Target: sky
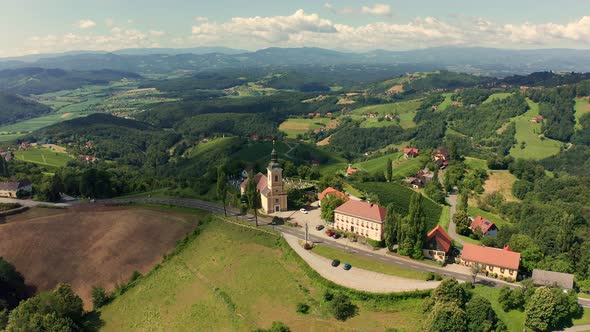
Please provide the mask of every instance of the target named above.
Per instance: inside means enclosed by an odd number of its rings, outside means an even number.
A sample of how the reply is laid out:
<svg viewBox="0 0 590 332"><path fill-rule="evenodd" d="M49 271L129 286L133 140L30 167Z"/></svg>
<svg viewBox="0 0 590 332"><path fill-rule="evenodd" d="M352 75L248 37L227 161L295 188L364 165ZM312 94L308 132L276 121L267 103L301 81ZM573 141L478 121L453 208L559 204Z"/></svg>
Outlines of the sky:
<svg viewBox="0 0 590 332"><path fill-rule="evenodd" d="M394 1L310 0L295 1L273 0L52 0L0 0L0 57L82 50L101 50L110 51L125 48L166 47L181 48L207 46L220 46L249 50L271 47L319 47L351 51L364 51L377 49L400 50L441 46L477 46L507 48L567 48L590 49L590 0L499 0L491 1L469 0L398 0Z"/></svg>

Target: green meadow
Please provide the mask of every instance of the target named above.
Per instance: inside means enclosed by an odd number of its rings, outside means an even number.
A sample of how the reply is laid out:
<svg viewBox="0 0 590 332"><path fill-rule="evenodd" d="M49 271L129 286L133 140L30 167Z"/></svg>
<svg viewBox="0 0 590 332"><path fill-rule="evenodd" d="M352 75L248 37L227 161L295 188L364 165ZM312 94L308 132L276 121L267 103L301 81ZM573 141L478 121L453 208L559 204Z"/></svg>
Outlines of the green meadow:
<svg viewBox="0 0 590 332"><path fill-rule="evenodd" d="M18 151L14 153L16 159L21 161L54 167L62 167L67 165L67 163L73 159L71 156L65 153L53 151L49 149L42 147L31 147L26 150L22 151Z"/></svg>
<svg viewBox="0 0 590 332"><path fill-rule="evenodd" d="M580 129L579 119L585 114L590 113L590 100L587 96L582 98L576 98L575 111L575 116L577 124L576 125L576 129Z"/></svg>

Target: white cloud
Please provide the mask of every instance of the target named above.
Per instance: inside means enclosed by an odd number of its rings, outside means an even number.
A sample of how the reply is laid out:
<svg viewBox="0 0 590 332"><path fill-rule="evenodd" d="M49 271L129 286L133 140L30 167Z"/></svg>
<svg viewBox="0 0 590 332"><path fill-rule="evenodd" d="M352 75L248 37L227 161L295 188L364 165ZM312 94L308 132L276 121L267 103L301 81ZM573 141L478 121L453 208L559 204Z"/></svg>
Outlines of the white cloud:
<svg viewBox="0 0 590 332"><path fill-rule="evenodd" d="M206 17L200 16L198 16L194 18L195 21L200 22L207 22L209 19Z"/></svg>
<svg viewBox="0 0 590 332"><path fill-rule="evenodd" d="M360 11L364 14L379 16L391 17L392 15L392 11L391 6L387 4L378 3L373 6L374 7L363 6Z"/></svg>
<svg viewBox="0 0 590 332"><path fill-rule="evenodd" d="M166 34L164 31L151 30L150 29L149 34L152 36L156 37L160 37Z"/></svg>
<svg viewBox="0 0 590 332"><path fill-rule="evenodd" d="M86 29L91 28L96 26L96 22L87 19L83 19L83 20L78 21L78 27L82 29Z"/></svg>

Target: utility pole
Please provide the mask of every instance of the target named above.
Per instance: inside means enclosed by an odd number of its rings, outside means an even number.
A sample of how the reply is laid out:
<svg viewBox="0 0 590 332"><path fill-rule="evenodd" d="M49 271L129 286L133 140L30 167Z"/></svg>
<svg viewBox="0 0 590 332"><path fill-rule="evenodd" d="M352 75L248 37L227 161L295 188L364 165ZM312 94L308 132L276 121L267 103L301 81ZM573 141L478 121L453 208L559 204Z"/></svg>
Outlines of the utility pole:
<svg viewBox="0 0 590 332"><path fill-rule="evenodd" d="M308 244L308 240L309 234L308 229L308 225L306 222L305 233L305 243Z"/></svg>

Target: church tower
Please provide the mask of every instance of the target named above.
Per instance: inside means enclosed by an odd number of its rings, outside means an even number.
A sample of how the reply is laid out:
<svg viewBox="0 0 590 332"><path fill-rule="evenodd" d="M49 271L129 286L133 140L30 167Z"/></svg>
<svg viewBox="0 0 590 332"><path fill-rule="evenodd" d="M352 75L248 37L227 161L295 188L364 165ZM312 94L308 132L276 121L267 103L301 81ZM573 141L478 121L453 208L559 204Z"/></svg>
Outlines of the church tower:
<svg viewBox="0 0 590 332"><path fill-rule="evenodd" d="M265 197L261 197L264 202L266 197L266 208L263 206L268 213L276 212L287 211L287 194L284 188L282 173L284 171L278 161L278 155L275 149L273 148L270 161L267 168L267 188L265 191L268 195Z"/></svg>

